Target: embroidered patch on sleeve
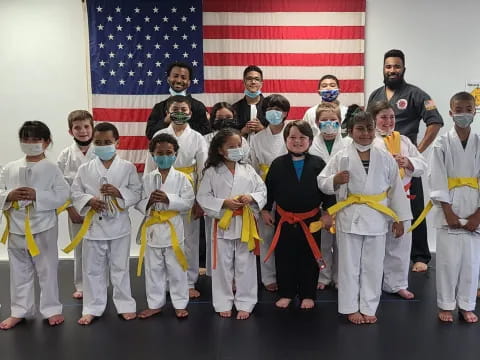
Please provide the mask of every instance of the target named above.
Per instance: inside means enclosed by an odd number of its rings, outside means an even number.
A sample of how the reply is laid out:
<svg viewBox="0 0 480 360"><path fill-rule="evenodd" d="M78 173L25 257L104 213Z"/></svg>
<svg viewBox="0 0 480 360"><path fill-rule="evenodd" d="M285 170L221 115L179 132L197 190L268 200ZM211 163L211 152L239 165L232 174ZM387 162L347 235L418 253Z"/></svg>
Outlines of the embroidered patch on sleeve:
<svg viewBox="0 0 480 360"><path fill-rule="evenodd" d="M436 105L434 101L430 99L431 100L428 100L424 101L424 104L425 108L427 111L434 110L436 109Z"/></svg>

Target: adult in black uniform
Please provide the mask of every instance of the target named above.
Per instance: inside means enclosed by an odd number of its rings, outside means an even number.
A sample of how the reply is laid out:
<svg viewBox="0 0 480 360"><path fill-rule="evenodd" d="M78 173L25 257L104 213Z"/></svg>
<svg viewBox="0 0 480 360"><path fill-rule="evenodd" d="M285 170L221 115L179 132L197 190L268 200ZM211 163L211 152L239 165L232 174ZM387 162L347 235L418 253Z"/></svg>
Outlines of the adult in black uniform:
<svg viewBox="0 0 480 360"><path fill-rule="evenodd" d="M379 101L388 101L394 108L396 120L395 130L408 137L417 147L422 154L434 140L443 124L442 118L436 107L434 102L428 94L416 86L406 83L404 79L405 67L405 58L402 50L390 50L384 54L384 67L383 72L385 85L373 91L368 100L368 104ZM412 232L412 242L411 259L413 263L412 271L422 272L427 270L431 255L428 247L426 222L424 222ZM424 207L424 199L421 178L412 178L412 183L410 191L416 197L410 202L414 219L420 214ZM425 135L417 146L417 140L419 125L422 118L426 125Z"/></svg>
<svg viewBox="0 0 480 360"><path fill-rule="evenodd" d="M187 94L187 90L191 83L191 81L193 70L187 63L175 62L170 64L167 70L167 81L170 86L169 90L171 95L183 95L188 97L191 102L191 106L192 116L189 122L190 127L203 135L204 135L210 132L210 125L207 116L207 110L204 104ZM146 135L150 140L158 130L168 127L171 121L166 107L167 99L155 105L152 110L147 122Z"/></svg>

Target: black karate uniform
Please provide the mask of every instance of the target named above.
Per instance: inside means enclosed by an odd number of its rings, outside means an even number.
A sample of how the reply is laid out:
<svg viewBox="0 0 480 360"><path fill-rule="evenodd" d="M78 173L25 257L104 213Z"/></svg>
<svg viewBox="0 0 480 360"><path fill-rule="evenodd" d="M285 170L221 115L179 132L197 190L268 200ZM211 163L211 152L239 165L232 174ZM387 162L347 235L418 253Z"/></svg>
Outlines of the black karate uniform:
<svg viewBox="0 0 480 360"><path fill-rule="evenodd" d="M238 126L237 129L240 130L245 127L246 123L251 120L251 113L250 106L246 100L246 95L243 98L232 105L236 113L237 122ZM262 94L260 94L260 101L256 104L257 112L257 119L261 122L264 127L267 127L269 124L265 117L265 115L261 108L264 98Z"/></svg>
<svg viewBox="0 0 480 360"><path fill-rule="evenodd" d="M321 206L326 209L335 203L335 197L321 192L317 184L317 177L326 164L320 157L308 154L305 155L304 165L300 181L294 168L292 157L289 153L275 159L272 163L266 178L267 194L267 202L264 209L270 211L274 203L285 211L297 213L310 211ZM275 250L276 272L280 297L293 299L298 293L300 300L307 298L315 299L316 287L318 280L319 268L300 224L289 224L285 222L282 227L278 243ZM320 213L304 221L308 227L311 222L319 220ZM318 246L320 247L320 231L313 234ZM277 227L281 217L276 211L275 223Z"/></svg>

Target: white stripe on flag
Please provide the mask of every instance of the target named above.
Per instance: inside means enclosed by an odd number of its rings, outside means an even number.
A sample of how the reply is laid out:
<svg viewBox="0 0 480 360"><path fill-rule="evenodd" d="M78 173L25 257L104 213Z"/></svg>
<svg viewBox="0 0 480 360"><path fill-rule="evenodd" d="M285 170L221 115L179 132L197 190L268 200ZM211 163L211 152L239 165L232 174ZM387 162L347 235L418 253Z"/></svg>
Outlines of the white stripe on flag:
<svg viewBox="0 0 480 360"><path fill-rule="evenodd" d="M142 164L144 164L148 150L117 150L119 157L125 160L127 160L133 163Z"/></svg>

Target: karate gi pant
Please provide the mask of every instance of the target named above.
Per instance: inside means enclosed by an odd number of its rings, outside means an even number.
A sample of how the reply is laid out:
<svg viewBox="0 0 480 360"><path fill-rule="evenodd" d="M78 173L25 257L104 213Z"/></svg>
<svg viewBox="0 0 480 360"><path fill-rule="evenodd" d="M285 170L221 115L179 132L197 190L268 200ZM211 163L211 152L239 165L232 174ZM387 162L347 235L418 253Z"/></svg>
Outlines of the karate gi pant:
<svg viewBox="0 0 480 360"><path fill-rule="evenodd" d="M32 257L26 248L18 248L13 244L26 244L25 236L9 233L9 246L8 251L10 263L11 316L18 318L32 318L36 315L34 282L36 273L38 277L40 288L40 296L39 311L43 318L47 318L62 313L62 305L59 300L58 279L58 248L57 244L58 236L58 225L41 233L34 234L35 241L40 251L39 255Z"/></svg>
<svg viewBox="0 0 480 360"><path fill-rule="evenodd" d="M275 262L275 254L272 255L266 263L264 260L270 247L274 234L275 228L271 226L265 224L261 218L257 222L260 237L264 240L260 244L260 262L261 280L264 286L271 285L269 284L277 283L276 275ZM273 218L276 212L273 210L271 214Z"/></svg>
<svg viewBox="0 0 480 360"><path fill-rule="evenodd" d="M108 269L110 272L110 278L113 288L113 301L117 311L119 314L136 312L136 303L131 294L129 266L130 234L121 238L110 240L94 240L82 239L83 265L83 306L82 315L88 315L101 316L106 308L107 302L108 274Z"/></svg>
<svg viewBox="0 0 480 360"><path fill-rule="evenodd" d="M191 219L190 213L182 215L184 228L184 232L185 240L184 244L185 248L185 254L187 259L188 265L187 275L189 288L194 288L199 276L199 246L200 224L199 219L195 220Z"/></svg>
<svg viewBox="0 0 480 360"><path fill-rule="evenodd" d="M167 280L172 304L175 309L184 309L188 306L189 298L187 272L182 269L176 257L172 247L168 247L162 248L147 246L145 257L145 275L147 302L150 309L160 309L166 304Z"/></svg>
<svg viewBox="0 0 480 360"><path fill-rule="evenodd" d="M350 314L358 311L365 315L374 316L376 312L380 299L383 273L383 264L385 253L385 235L374 236L360 235L338 231L337 236L339 258L338 277L338 302L339 312L343 314Z"/></svg>
<svg viewBox="0 0 480 360"><path fill-rule="evenodd" d="M401 290L408 288L408 279L410 263L410 252L412 240L412 233L407 231L411 223L410 221L405 221L404 226L405 232L403 236L399 238L395 238L391 230L392 223L389 224L389 230L386 235L386 242L383 275L384 273L383 283L382 287L384 291L391 293L396 293Z"/></svg>
<svg viewBox="0 0 480 360"><path fill-rule="evenodd" d="M83 291L82 270L82 246L77 246L74 250L74 286L76 291ZM76 224L72 223L71 219L68 217L68 228L69 232L70 240L73 240L76 235L81 228L82 224Z"/></svg>
<svg viewBox="0 0 480 360"><path fill-rule="evenodd" d="M437 228L436 271L437 305L441 310L454 310L457 304L461 310L472 311L475 309L480 263L480 234L468 232L449 233L447 228Z"/></svg>
<svg viewBox="0 0 480 360"><path fill-rule="evenodd" d="M322 256L326 266L323 270L319 272L318 282L324 285L328 285L333 282L334 284L338 284L338 251L337 246L336 239L335 235L323 229L321 231L321 248Z"/></svg>
<svg viewBox="0 0 480 360"><path fill-rule="evenodd" d="M247 243L241 242L240 239L229 239L217 238L217 250L216 269L212 269L212 300L215 311L218 312L230 311L235 304L237 311L252 312L257 302L257 278L256 257L253 252L249 251ZM235 280L236 292L233 292L233 280ZM212 256L212 262L214 261Z"/></svg>

